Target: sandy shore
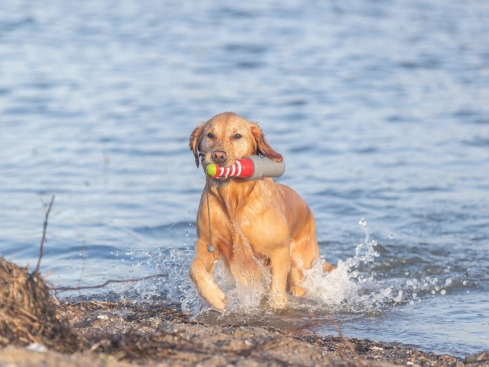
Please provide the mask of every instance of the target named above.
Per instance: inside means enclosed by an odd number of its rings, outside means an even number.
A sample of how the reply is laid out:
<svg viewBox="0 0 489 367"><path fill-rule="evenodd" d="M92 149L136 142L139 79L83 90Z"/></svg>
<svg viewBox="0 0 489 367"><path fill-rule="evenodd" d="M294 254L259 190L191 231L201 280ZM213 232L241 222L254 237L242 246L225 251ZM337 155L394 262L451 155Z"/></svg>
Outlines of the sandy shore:
<svg viewBox="0 0 489 367"><path fill-rule="evenodd" d="M62 302L58 309L61 318L67 318L72 333L66 335L66 345L62 342L50 350L40 351L31 351L24 347L8 346L0 350L0 367L57 366L63 367L80 366L127 366L131 365L150 366L365 366L388 366L397 365L422 366L489 366L489 353L471 357L464 361L448 355L437 355L399 346L393 343L319 336L302 329L290 331L252 326L224 325L219 326L196 322L175 308L161 303L108 303L98 302L70 303ZM30 345L32 349L43 349L42 345Z"/></svg>

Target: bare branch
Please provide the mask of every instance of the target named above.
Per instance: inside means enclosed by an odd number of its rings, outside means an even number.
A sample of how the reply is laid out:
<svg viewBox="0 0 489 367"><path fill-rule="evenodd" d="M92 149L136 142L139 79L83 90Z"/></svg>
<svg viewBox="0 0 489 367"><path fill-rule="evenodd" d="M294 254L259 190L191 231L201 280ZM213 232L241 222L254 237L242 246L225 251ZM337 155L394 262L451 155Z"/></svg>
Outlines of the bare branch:
<svg viewBox="0 0 489 367"><path fill-rule="evenodd" d="M49 214L51 210L55 197L55 195L53 195L48 208L46 212L45 213L45 218L43 228L43 232L41 241L40 246L40 251L36 268L34 273L39 273L39 269L41 261L43 255L43 251L46 234L47 227ZM42 203L42 198L41 201Z"/></svg>
<svg viewBox="0 0 489 367"><path fill-rule="evenodd" d="M54 288L52 289L59 292L70 291L75 291L87 289L97 289L102 288L111 283L123 283L136 282L159 277L164 277L164 278L168 277L168 274L155 274L157 275L153 275L140 278L121 280L109 280L102 284L96 286L68 287L60 287Z"/></svg>

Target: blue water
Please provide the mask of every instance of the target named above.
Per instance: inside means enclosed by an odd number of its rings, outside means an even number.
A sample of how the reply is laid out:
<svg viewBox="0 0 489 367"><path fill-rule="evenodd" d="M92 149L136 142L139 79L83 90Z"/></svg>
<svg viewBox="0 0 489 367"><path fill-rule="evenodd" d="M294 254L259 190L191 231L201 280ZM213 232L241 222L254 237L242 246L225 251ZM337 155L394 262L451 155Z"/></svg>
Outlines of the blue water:
<svg viewBox="0 0 489 367"><path fill-rule="evenodd" d="M121 279L169 271L170 279L106 287L114 298L164 298L196 312L199 301L188 279L187 269L195 236L195 217L204 178L186 144L193 127L222 111L232 111L261 124L272 147L285 157L287 172L279 181L291 186L307 200L316 216L321 252L330 262L347 264L340 280L348 287L329 292L338 298L314 300L315 317L327 319L320 311L331 311L346 336L400 342L426 350L462 356L489 348L489 3L485 1L371 1L357 0L299 3L291 1L249 1L240 5L222 1L83 1L26 2L0 1L0 254L8 259L35 267L44 217L43 208L55 193L41 269L55 285L96 285L108 279ZM296 322L308 319L301 310L300 301L295 301L297 310L286 315ZM317 280L326 297L333 280ZM336 334L329 323L315 328L319 333Z"/></svg>

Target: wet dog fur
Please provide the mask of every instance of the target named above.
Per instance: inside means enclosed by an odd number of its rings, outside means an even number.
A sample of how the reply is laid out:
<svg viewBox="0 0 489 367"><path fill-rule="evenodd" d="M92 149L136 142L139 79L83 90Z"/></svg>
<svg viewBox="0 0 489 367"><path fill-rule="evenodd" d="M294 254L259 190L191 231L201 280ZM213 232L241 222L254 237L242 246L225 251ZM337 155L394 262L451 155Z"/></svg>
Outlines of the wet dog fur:
<svg viewBox="0 0 489 367"><path fill-rule="evenodd" d="M220 288L212 275L216 260L221 260L237 282L246 287L251 287L262 279L264 269L270 269L270 305L277 310L286 307L288 303L288 293L298 297L306 295L306 291L301 285L304 275L304 270L310 269L315 261L319 260L319 251L316 238L314 217L308 205L295 191L268 178L250 181L239 178L213 179L206 175L206 185L203 191L197 215L197 240L195 246L195 256L190 267L190 274L201 296L216 310L224 311L226 304L226 295ZM227 167L247 155L261 155L278 162L282 162L282 156L269 146L260 127L256 123L250 122L233 112L224 112L197 126L190 136L189 146L194 154L197 168L201 163L204 169L208 163L215 163ZM324 262L323 271L331 271L336 267ZM214 252L209 252L208 247L211 241L211 234Z"/></svg>

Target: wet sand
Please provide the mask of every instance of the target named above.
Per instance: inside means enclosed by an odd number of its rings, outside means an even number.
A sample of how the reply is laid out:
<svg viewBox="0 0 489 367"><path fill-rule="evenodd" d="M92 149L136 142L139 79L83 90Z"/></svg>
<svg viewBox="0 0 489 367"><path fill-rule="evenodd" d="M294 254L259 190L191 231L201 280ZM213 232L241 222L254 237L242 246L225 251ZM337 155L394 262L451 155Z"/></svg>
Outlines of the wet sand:
<svg viewBox="0 0 489 367"><path fill-rule="evenodd" d="M56 366L64 367L79 366L126 366L130 365L151 366L323 366L386 366L397 365L420 366L447 366L470 367L489 366L489 354L470 357L464 361L452 356L424 352L393 343L317 335L308 331L306 327L291 331L253 326L233 325L212 325L193 320L176 308L162 303L144 303L66 302L62 301L58 308L59 317L66 319L72 333L66 336L66 343L61 343L50 350L38 352L10 345L0 350L0 367Z"/></svg>

